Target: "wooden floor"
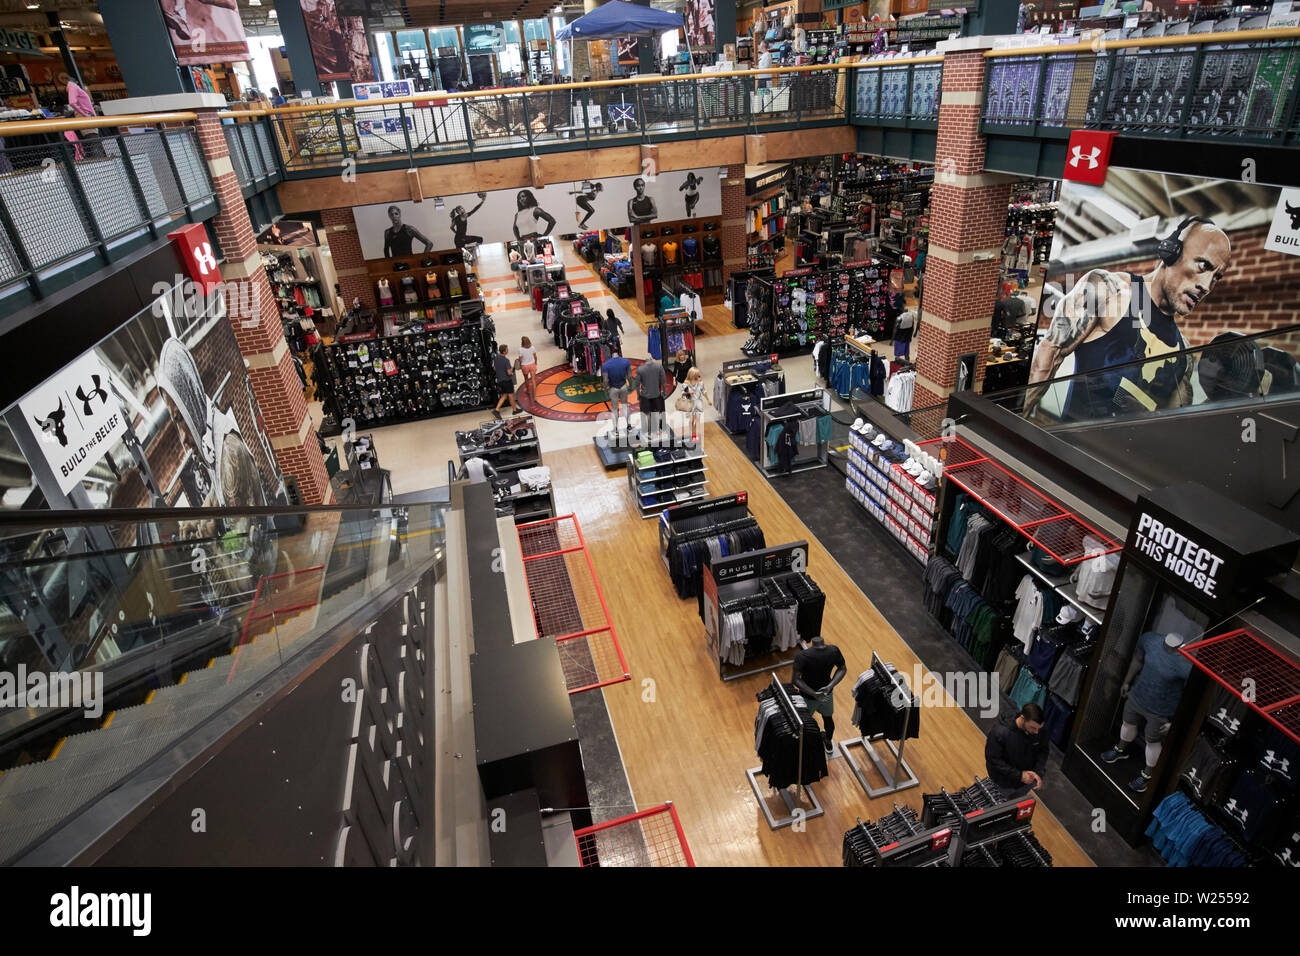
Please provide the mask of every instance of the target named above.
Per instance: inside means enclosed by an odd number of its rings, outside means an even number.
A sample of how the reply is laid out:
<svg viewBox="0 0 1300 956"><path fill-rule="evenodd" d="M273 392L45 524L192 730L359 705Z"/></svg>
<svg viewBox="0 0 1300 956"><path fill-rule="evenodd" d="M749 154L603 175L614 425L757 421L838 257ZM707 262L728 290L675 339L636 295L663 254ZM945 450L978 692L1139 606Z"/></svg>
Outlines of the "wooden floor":
<svg viewBox="0 0 1300 956"><path fill-rule="evenodd" d="M744 774L759 763L752 744L757 692L770 680L762 674L723 683L707 651L695 601L678 599L658 552L658 522L639 518L623 471L604 472L592 446L546 453L546 462L556 479L557 513L577 515L632 675L632 682L606 687L605 694L636 804L641 809L672 800L698 865L841 865L842 834L859 819L875 819L892 810L894 802L920 810L922 793L965 787L984 772L984 736L961 709L928 707L921 716L921 737L908 742L905 754L922 786L870 802L842 758L830 761L830 775L814 788L827 813L806 823L806 832L769 829ZM707 424L705 438L710 494L717 495L745 490L769 545L809 540L809 572L827 595L823 635L843 650L850 672L836 692L836 738L852 736L850 686L869 665L872 650L910 675L917 658L847 574L834 561L716 424ZM1058 865L1090 866L1092 862L1041 803L1035 815L1035 833ZM826 507L856 508L847 494ZM785 807L773 799L779 817Z"/></svg>

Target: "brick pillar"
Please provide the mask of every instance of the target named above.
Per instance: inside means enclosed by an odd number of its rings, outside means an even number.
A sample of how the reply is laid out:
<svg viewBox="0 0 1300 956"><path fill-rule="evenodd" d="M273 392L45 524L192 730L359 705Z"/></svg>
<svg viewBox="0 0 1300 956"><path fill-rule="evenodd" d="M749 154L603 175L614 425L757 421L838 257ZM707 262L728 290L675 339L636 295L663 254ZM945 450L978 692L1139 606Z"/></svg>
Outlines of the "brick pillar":
<svg viewBox="0 0 1300 956"><path fill-rule="evenodd" d="M725 285L733 272L745 270L747 263L746 251L747 247L745 179L745 165L732 165L727 168L727 178L721 184L722 221L720 237L723 261L723 279Z"/></svg>
<svg viewBox="0 0 1300 956"><path fill-rule="evenodd" d="M365 308L373 310L378 307L374 285L370 280L351 208L330 208L322 210L321 214L338 279L345 311L351 308L354 298L359 298Z"/></svg>
<svg viewBox="0 0 1300 956"><path fill-rule="evenodd" d="M949 52L944 59L934 186L931 195L931 224L926 264L924 307L920 316L914 408L943 403L954 388L958 356L972 352L977 356L975 389L982 383L998 282L1000 254L1010 193L1010 177L984 173L985 144L979 130L985 63L981 50Z"/></svg>
<svg viewBox="0 0 1300 956"><path fill-rule="evenodd" d="M223 279L234 286L227 295L228 303L252 303L251 316L234 307L229 316L239 349L247 364L255 398L259 404L280 469L296 479L304 503L317 504L333 501L330 485L298 377L283 332L278 307L267 280L239 183L232 167L222 126L215 110L200 110L197 125L200 144L215 186L220 209L212 223L224 256Z"/></svg>

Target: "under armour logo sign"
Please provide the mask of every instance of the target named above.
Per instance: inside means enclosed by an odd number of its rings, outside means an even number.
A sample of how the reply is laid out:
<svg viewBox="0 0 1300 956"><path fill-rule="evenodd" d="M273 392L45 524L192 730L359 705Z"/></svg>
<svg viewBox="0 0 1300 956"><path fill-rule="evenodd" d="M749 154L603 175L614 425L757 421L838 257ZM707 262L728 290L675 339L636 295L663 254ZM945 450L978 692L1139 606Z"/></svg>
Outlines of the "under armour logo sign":
<svg viewBox="0 0 1300 956"><path fill-rule="evenodd" d="M61 447L66 447L68 443L65 428L66 411L63 406L62 398L60 398L58 407L52 411L43 419L34 419L38 426L46 436L54 435Z"/></svg>
<svg viewBox="0 0 1300 956"><path fill-rule="evenodd" d="M1246 825L1249 815L1249 810L1243 807L1238 805L1236 798L1229 800L1223 809L1243 826Z"/></svg>
<svg viewBox="0 0 1300 956"><path fill-rule="evenodd" d="M1286 213L1291 217L1291 228L1293 231L1300 230L1300 207L1296 207L1288 202L1285 205Z"/></svg>
<svg viewBox="0 0 1300 956"><path fill-rule="evenodd" d="M1074 167L1078 168L1082 162L1087 161L1089 169L1096 169L1099 165L1099 159L1101 152L1100 147L1094 147L1086 154L1081 146L1074 146L1069 160L1069 164Z"/></svg>
<svg viewBox="0 0 1300 956"><path fill-rule="evenodd" d="M211 243L204 242L200 245L196 245L193 250L195 262L201 273L205 276L216 270L217 262L212 250Z"/></svg>
<svg viewBox="0 0 1300 956"><path fill-rule="evenodd" d="M101 377L97 374L92 374L93 387L88 395L81 385L76 390L76 395L83 405L83 414L88 417L92 414L91 400L97 396L103 403L107 403L108 395L105 389L101 388Z"/></svg>

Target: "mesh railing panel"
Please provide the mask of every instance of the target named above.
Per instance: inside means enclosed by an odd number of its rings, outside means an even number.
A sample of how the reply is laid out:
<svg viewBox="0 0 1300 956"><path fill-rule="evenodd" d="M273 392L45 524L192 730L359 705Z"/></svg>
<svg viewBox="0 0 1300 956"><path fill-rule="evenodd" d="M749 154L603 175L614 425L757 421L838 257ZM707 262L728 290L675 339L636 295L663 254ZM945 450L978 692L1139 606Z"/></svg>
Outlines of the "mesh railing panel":
<svg viewBox="0 0 1300 956"><path fill-rule="evenodd" d="M259 151L255 135L254 126L250 123L242 123L236 125L247 162L250 175L255 179L265 176L268 170L265 161Z"/></svg>
<svg viewBox="0 0 1300 956"><path fill-rule="evenodd" d="M238 127L232 124L222 127L231 161L237 179L241 185L247 185L251 180L250 173L239 139Z"/></svg>
<svg viewBox="0 0 1300 956"><path fill-rule="evenodd" d="M146 219L137 201L126 171L124 158L120 156L107 156L100 159L83 161L75 164L74 169L100 233L107 242L140 228Z"/></svg>
<svg viewBox="0 0 1300 956"><path fill-rule="evenodd" d="M172 169L159 133L153 132L125 135L120 140L129 155L151 216L157 218L169 213L181 210L186 205L179 184Z"/></svg>
<svg viewBox="0 0 1300 956"><path fill-rule="evenodd" d="M263 164L268 173L275 172L278 168L276 151L271 141L266 125L259 121L253 128L255 141L262 158Z"/></svg>
<svg viewBox="0 0 1300 956"><path fill-rule="evenodd" d="M191 129L167 130L164 134L179 178L186 202L191 204L208 200L213 196L213 189L197 142Z"/></svg>
<svg viewBox="0 0 1300 956"><path fill-rule="evenodd" d="M7 283L23 274L23 268L6 231L0 230L0 283Z"/></svg>
<svg viewBox="0 0 1300 956"><path fill-rule="evenodd" d="M15 172L0 178L0 201L4 202L18 237L33 267L38 269L85 251L94 245L93 234L87 229L88 213L69 179L60 150L56 147L38 146L7 150L6 154L15 168Z"/></svg>
<svg viewBox="0 0 1300 956"><path fill-rule="evenodd" d="M581 867L684 867L695 866L671 803L658 808L575 831L575 836Z"/></svg>
<svg viewBox="0 0 1300 956"><path fill-rule="evenodd" d="M1187 645L1180 651L1200 668L1297 742L1300 743L1300 678L1300 669L1290 660L1279 653L1249 630L1241 629Z"/></svg>

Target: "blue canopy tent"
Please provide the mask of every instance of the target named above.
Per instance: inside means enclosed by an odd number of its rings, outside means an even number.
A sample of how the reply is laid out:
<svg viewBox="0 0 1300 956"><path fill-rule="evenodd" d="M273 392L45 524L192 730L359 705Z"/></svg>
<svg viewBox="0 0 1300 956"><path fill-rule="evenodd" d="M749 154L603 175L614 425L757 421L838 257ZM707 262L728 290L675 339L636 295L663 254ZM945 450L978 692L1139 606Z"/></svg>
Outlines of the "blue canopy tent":
<svg viewBox="0 0 1300 956"><path fill-rule="evenodd" d="M557 40L595 40L628 36L652 38L665 32L684 28L684 18L680 14L663 11L622 0L609 0L601 6L557 30L555 34ZM688 54L690 49L688 36L687 41Z"/></svg>

